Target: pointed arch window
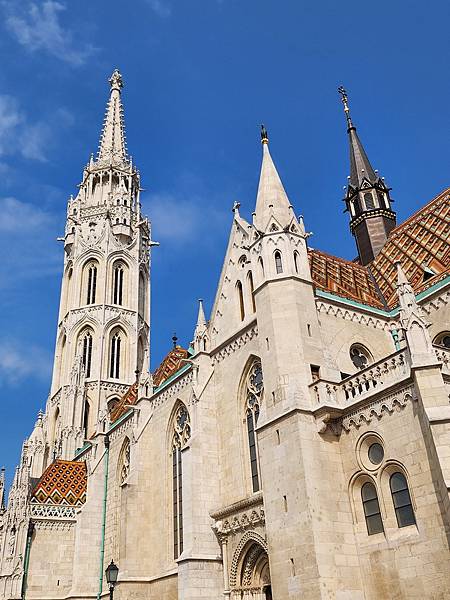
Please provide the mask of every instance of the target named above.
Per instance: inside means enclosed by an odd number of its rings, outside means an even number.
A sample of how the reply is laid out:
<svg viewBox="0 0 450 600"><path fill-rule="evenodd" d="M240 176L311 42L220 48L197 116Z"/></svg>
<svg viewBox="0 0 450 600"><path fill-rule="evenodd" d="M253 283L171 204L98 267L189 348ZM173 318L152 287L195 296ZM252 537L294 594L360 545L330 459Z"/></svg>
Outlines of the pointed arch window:
<svg viewBox="0 0 450 600"><path fill-rule="evenodd" d="M236 289L238 297L240 316L241 321L243 321L245 317L245 309L244 304L243 289L241 281L238 280L236 284Z"/></svg>
<svg viewBox="0 0 450 600"><path fill-rule="evenodd" d="M251 475L253 492L257 492L260 488L258 465L258 455L256 433L256 427L259 416L261 402L263 391L263 376L261 363L259 360L255 360L247 376L246 385L246 420L249 449Z"/></svg>
<svg viewBox="0 0 450 600"><path fill-rule="evenodd" d="M176 559L183 553L183 456L182 451L190 438L191 434L190 417L186 407L181 403L176 412L174 419L172 442L172 487L173 509L173 543L174 559Z"/></svg>
<svg viewBox="0 0 450 600"><path fill-rule="evenodd" d="M404 473L398 472L391 474L390 481L390 488L398 525L398 527L404 527L410 525L414 525L416 522L408 486Z"/></svg>
<svg viewBox="0 0 450 600"><path fill-rule="evenodd" d="M361 489L361 495L364 513L368 535L372 535L383 532L384 530L377 492L375 486L372 482L366 482Z"/></svg>
<svg viewBox="0 0 450 600"><path fill-rule="evenodd" d="M258 259L259 274L261 278L264 278L265 275L264 264L263 260L260 256Z"/></svg>
<svg viewBox="0 0 450 600"><path fill-rule="evenodd" d="M279 274L283 272L283 268L282 261L281 253L280 251L276 251L274 255L276 271L277 274Z"/></svg>
<svg viewBox="0 0 450 600"><path fill-rule="evenodd" d="M86 379L91 376L92 351L93 343L91 331L87 331L83 337L82 358L82 362L84 367Z"/></svg>
<svg viewBox="0 0 450 600"><path fill-rule="evenodd" d="M375 204L372 192L368 192L364 194L364 201L366 206L366 210L371 210L375 209Z"/></svg>
<svg viewBox="0 0 450 600"><path fill-rule="evenodd" d="M91 264L88 266L88 270L87 277L88 275L87 284L87 295L86 304L94 304L96 299L97 275L97 267L95 264Z"/></svg>
<svg viewBox="0 0 450 600"><path fill-rule="evenodd" d="M84 403L83 422L83 429L84 439L87 440L89 435L89 425L90 409L90 405L88 400L86 399Z"/></svg>
<svg viewBox="0 0 450 600"><path fill-rule="evenodd" d="M123 295L124 273L124 269L123 264L119 263L114 266L113 273L113 304L122 305L123 301Z"/></svg>
<svg viewBox="0 0 450 600"><path fill-rule="evenodd" d="M295 271L298 275L299 269L299 265L298 263L299 259L299 255L297 251L294 251L294 265Z"/></svg>
<svg viewBox="0 0 450 600"><path fill-rule="evenodd" d="M248 276L248 282L250 297L252 309L252 312L255 313L256 311L256 307L254 295L254 286L253 275L251 271L249 271Z"/></svg>
<svg viewBox="0 0 450 600"><path fill-rule="evenodd" d="M122 340L120 332L118 332L113 335L111 339L110 350L110 367L109 374L110 378L119 379L120 377L120 368L121 350Z"/></svg>

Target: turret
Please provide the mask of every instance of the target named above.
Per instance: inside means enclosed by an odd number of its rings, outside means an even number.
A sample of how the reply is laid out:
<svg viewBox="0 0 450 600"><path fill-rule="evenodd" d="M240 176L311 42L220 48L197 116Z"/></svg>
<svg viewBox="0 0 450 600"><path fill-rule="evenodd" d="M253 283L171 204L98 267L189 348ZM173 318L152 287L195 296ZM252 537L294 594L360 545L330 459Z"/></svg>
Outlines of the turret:
<svg viewBox="0 0 450 600"><path fill-rule="evenodd" d="M350 160L350 170L345 201L347 210L350 214L350 229L355 238L361 264L366 265L375 258L388 238L389 234L396 224L396 215L391 206L390 189L385 183L383 178L379 176L377 171L373 169L366 153L363 147L351 118L346 89L341 86L338 90L341 95L347 122L347 130L349 138Z"/></svg>

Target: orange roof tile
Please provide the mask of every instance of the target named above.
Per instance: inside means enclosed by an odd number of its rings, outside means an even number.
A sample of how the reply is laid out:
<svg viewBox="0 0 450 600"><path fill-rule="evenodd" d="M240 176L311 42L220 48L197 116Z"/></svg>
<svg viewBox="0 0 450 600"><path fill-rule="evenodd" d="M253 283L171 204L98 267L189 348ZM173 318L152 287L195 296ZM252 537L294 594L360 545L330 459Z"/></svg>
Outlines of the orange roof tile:
<svg viewBox="0 0 450 600"><path fill-rule="evenodd" d="M127 412L129 405L133 405L136 403L138 395L138 382L134 382L125 393L117 403L112 409L110 414L110 418L111 424L117 420L124 414Z"/></svg>
<svg viewBox="0 0 450 600"><path fill-rule="evenodd" d="M86 499L87 483L87 472L85 462L67 461L57 459L46 469L32 491L31 496L31 503L49 504L83 505Z"/></svg>
<svg viewBox="0 0 450 600"><path fill-rule="evenodd" d="M153 382L156 387L162 384L167 379L178 371L182 365L182 361L188 357L188 351L179 346L177 346L169 352L155 371L153 375Z"/></svg>

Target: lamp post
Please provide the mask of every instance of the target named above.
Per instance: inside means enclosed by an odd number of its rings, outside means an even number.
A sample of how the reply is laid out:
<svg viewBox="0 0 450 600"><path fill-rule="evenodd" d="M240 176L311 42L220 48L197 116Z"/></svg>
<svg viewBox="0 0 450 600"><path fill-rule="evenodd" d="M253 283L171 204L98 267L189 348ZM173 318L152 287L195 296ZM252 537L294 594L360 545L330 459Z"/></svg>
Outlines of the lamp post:
<svg viewBox="0 0 450 600"><path fill-rule="evenodd" d="M106 569L105 574L106 572L106 579L109 586L110 600L113 600L113 595L115 586L117 582L119 569L112 559L111 562Z"/></svg>

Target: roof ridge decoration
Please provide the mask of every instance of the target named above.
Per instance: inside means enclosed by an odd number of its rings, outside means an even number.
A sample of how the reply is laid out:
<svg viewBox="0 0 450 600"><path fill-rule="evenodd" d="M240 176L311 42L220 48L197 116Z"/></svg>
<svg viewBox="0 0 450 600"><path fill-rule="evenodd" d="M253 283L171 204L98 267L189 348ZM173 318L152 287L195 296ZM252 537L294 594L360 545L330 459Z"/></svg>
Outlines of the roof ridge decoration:
<svg viewBox="0 0 450 600"><path fill-rule="evenodd" d="M110 422L112 423L116 422L119 418L125 414L130 406L136 404L138 396L138 388L139 382L135 381L127 390L117 403L113 407L110 414Z"/></svg>
<svg viewBox="0 0 450 600"><path fill-rule="evenodd" d="M172 348L164 358L153 374L153 383L155 388L159 386L170 377L176 373L183 366L183 361L188 358L189 351L177 345L176 347Z"/></svg>
<svg viewBox="0 0 450 600"><path fill-rule="evenodd" d="M121 91L123 87L123 79L121 74L118 69L115 69L109 80L111 88L110 95L107 105L102 131L100 137L99 147L96 162L100 163L120 165L125 163L128 164L130 160L127 150L123 107L121 99Z"/></svg>

